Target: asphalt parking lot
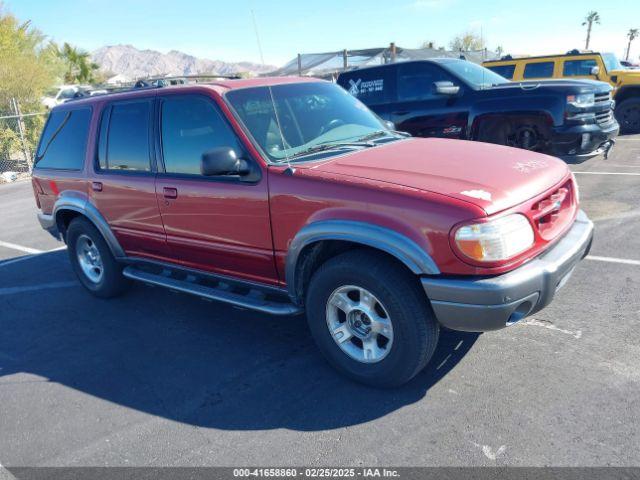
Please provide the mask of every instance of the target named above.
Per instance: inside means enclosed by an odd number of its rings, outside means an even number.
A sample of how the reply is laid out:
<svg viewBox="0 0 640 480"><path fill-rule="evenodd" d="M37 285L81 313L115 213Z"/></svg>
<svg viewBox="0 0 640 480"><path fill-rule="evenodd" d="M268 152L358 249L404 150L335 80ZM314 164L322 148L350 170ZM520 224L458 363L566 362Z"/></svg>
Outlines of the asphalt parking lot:
<svg viewBox="0 0 640 480"><path fill-rule="evenodd" d="M205 466L308 466L375 465L406 466L501 465L526 466L640 466L640 137L623 136L607 161L600 157L570 167L577 173L583 206L597 226L591 257L582 263L551 306L522 323L502 331L480 335L445 332L434 359L421 375L400 390L382 391L359 386L340 377L324 362L307 332L303 317L274 318L138 284L123 297L105 302L92 297L75 280L61 245L39 228L29 181L0 186L0 464L7 466Z"/></svg>

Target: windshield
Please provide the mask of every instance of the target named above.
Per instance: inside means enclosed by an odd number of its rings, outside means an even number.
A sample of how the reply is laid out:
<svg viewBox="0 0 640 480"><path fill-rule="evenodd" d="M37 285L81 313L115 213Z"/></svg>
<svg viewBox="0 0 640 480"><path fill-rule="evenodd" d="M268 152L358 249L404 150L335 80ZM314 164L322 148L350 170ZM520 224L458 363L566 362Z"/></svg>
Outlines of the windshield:
<svg viewBox="0 0 640 480"><path fill-rule="evenodd" d="M607 72L615 70L624 70L624 68L617 57L614 53L603 53L602 56Z"/></svg>
<svg viewBox="0 0 640 480"><path fill-rule="evenodd" d="M225 96L255 140L272 161L279 162L310 152L317 152L321 146L325 150L345 144L353 145L377 136L395 136L392 132L387 130L381 120L363 104L340 87L330 83L311 82L232 90ZM269 89L278 111L275 113Z"/></svg>
<svg viewBox="0 0 640 480"><path fill-rule="evenodd" d="M475 89L480 90L496 85L507 83L509 83L509 80L482 66L463 60L458 60L444 63L441 65L457 76L463 79Z"/></svg>

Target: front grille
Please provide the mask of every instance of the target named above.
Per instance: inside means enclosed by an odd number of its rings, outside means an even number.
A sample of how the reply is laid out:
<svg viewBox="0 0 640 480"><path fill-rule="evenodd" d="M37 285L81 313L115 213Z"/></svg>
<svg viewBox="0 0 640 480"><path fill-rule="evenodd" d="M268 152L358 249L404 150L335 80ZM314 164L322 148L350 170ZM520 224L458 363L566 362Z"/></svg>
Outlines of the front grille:
<svg viewBox="0 0 640 480"><path fill-rule="evenodd" d="M529 212L529 216L538 233L543 239L548 241L553 239L562 231L566 228L573 218L576 208L573 180L567 180L563 185L547 195L533 203Z"/></svg>
<svg viewBox="0 0 640 480"><path fill-rule="evenodd" d="M611 101L611 94L609 91L608 93L598 94L595 95L595 105L597 106L602 105L606 103Z"/></svg>
<svg viewBox="0 0 640 480"><path fill-rule="evenodd" d="M604 125L609 123L612 122L613 118L613 113L611 109L605 111L596 113L596 122L600 125Z"/></svg>

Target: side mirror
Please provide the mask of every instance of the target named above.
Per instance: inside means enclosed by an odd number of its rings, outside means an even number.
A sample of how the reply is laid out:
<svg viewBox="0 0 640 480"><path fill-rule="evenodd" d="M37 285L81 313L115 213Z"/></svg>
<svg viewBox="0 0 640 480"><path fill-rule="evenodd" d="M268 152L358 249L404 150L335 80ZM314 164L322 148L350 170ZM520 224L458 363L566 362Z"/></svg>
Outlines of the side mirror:
<svg viewBox="0 0 640 480"><path fill-rule="evenodd" d="M250 174L250 168L248 162L242 158L238 158L236 151L230 147L217 147L202 153L201 166L201 173L205 176L240 176Z"/></svg>
<svg viewBox="0 0 640 480"><path fill-rule="evenodd" d="M385 127L389 130L395 131L396 130L396 126L394 122L387 120L383 120L383 123Z"/></svg>
<svg viewBox="0 0 640 480"><path fill-rule="evenodd" d="M592 75L598 77L600 70L599 66L595 66L591 68L590 73Z"/></svg>
<svg viewBox="0 0 640 480"><path fill-rule="evenodd" d="M449 81L437 81L439 82L434 82L435 92L440 95L444 95L451 96L456 95L460 92L460 87Z"/></svg>

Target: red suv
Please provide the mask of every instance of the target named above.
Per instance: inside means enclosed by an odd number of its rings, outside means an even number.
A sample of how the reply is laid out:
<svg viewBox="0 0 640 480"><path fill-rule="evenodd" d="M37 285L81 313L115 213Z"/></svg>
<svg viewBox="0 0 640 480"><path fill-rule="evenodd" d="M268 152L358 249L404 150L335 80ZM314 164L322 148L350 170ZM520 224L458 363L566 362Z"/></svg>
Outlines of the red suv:
<svg viewBox="0 0 640 480"><path fill-rule="evenodd" d="M556 158L512 148L455 140L411 138L389 129L368 108L337 85L312 79L262 78L143 89L68 102L53 109L42 134L32 179L42 226L67 243L71 263L81 283L97 297L110 297L122 293L132 279L270 314L289 315L306 311L309 327L321 351L337 369L359 381L380 386L400 385L415 376L428 362L436 347L440 326L465 331L489 331L509 326L546 306L590 248L594 226L579 208L577 185L567 166Z"/></svg>

